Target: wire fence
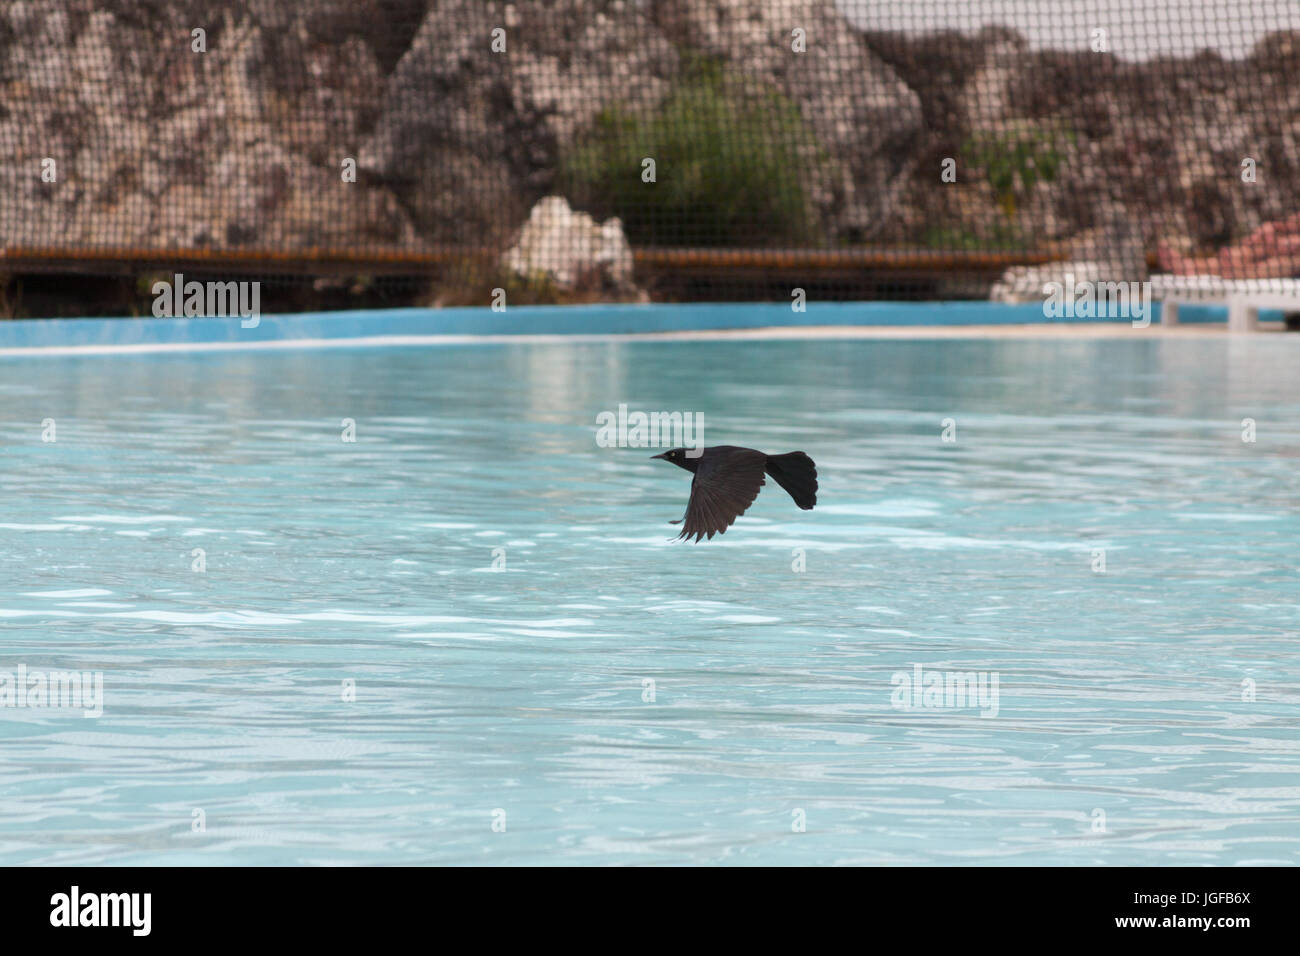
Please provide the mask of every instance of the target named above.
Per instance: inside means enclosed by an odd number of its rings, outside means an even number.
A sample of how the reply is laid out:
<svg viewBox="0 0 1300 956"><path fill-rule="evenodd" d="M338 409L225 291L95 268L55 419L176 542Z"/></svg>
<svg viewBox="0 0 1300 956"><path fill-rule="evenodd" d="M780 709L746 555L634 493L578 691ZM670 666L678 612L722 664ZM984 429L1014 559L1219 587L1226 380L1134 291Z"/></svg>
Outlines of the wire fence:
<svg viewBox="0 0 1300 956"><path fill-rule="evenodd" d="M496 294L515 302L789 300L795 287L820 298L1041 298L1044 280L1143 281L1153 274L1256 280L1282 288L1300 272L1300 8L1293 0L1086 0L1068 5L1048 0L516 0L319 0L204 3L187 0L13 0L0 9L0 315L147 311L155 275L274 276L273 293L304 308L370 304L487 305Z"/></svg>

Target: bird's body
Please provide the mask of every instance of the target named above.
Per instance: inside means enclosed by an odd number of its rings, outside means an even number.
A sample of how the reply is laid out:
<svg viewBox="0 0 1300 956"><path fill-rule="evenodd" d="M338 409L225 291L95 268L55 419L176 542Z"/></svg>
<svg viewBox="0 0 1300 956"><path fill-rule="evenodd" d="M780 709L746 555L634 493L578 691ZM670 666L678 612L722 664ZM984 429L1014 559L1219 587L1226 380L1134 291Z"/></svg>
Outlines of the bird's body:
<svg viewBox="0 0 1300 956"><path fill-rule="evenodd" d="M810 510L815 506L818 487L816 467L811 458L801 451L778 455L768 455L757 450L735 446L705 447L697 457L689 457L687 449L679 448L652 457L666 460L693 473L691 492L679 539L694 537L696 542L723 533L754 501L767 475L788 492L801 509Z"/></svg>

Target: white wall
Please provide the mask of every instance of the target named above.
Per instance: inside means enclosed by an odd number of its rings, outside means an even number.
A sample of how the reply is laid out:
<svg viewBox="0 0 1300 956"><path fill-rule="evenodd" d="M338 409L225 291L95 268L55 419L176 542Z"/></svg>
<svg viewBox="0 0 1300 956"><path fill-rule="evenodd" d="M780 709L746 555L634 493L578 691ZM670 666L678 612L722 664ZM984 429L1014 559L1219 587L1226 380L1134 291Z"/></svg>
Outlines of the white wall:
<svg viewBox="0 0 1300 956"><path fill-rule="evenodd" d="M1144 60L1156 55L1187 55L1209 46L1227 58L1247 55L1254 43L1266 33L1281 29L1300 29L1300 0L836 0L837 5L856 26L871 29L899 29L918 33L950 28L972 33L989 24L1006 25L1018 30L1036 49L1089 50L1092 29L1106 28L1111 51L1128 60Z"/></svg>

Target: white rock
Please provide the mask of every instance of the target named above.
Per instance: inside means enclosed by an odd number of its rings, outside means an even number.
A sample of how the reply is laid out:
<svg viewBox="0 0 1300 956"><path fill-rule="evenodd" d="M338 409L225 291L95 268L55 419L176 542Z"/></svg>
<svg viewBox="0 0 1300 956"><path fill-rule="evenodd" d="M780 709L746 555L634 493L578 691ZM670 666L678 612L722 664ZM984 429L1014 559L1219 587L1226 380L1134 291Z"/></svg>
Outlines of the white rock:
<svg viewBox="0 0 1300 956"><path fill-rule="evenodd" d="M514 245L503 257L505 266L520 275L548 274L560 287L572 288L583 274L598 269L617 285L626 286L632 283L633 257L620 220L614 217L599 225L589 214L573 211L562 196L546 196L534 206Z"/></svg>
<svg viewBox="0 0 1300 956"><path fill-rule="evenodd" d="M1007 303L1021 303L1045 300L1044 284L1052 282L1065 283L1069 275L1077 282L1094 281L1109 277L1110 270L1103 263L1079 261L1064 261L1032 266L1015 266L1008 269L992 287L989 294L989 301Z"/></svg>

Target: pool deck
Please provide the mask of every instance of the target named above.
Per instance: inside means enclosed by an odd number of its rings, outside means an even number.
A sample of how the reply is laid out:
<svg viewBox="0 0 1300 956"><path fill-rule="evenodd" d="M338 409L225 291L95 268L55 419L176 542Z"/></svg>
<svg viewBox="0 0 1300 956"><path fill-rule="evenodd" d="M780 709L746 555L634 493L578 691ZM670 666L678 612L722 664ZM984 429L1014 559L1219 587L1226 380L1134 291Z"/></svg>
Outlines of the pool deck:
<svg viewBox="0 0 1300 956"><path fill-rule="evenodd" d="M255 326L245 328L240 318L113 318L0 321L0 356L57 355L263 349L336 348L563 342L675 340L888 339L1212 337L1228 335L1225 310L1184 308L1177 326L1159 325L1160 306L1153 307L1150 325L1136 326L1127 317L1101 321L1044 318L1042 305L1005 305L981 302L811 303L805 312L794 313L789 305L777 303L583 306L579 307L516 306L499 312L488 309L404 309L260 316ZM1281 321L1264 321L1260 331L1283 330Z"/></svg>

